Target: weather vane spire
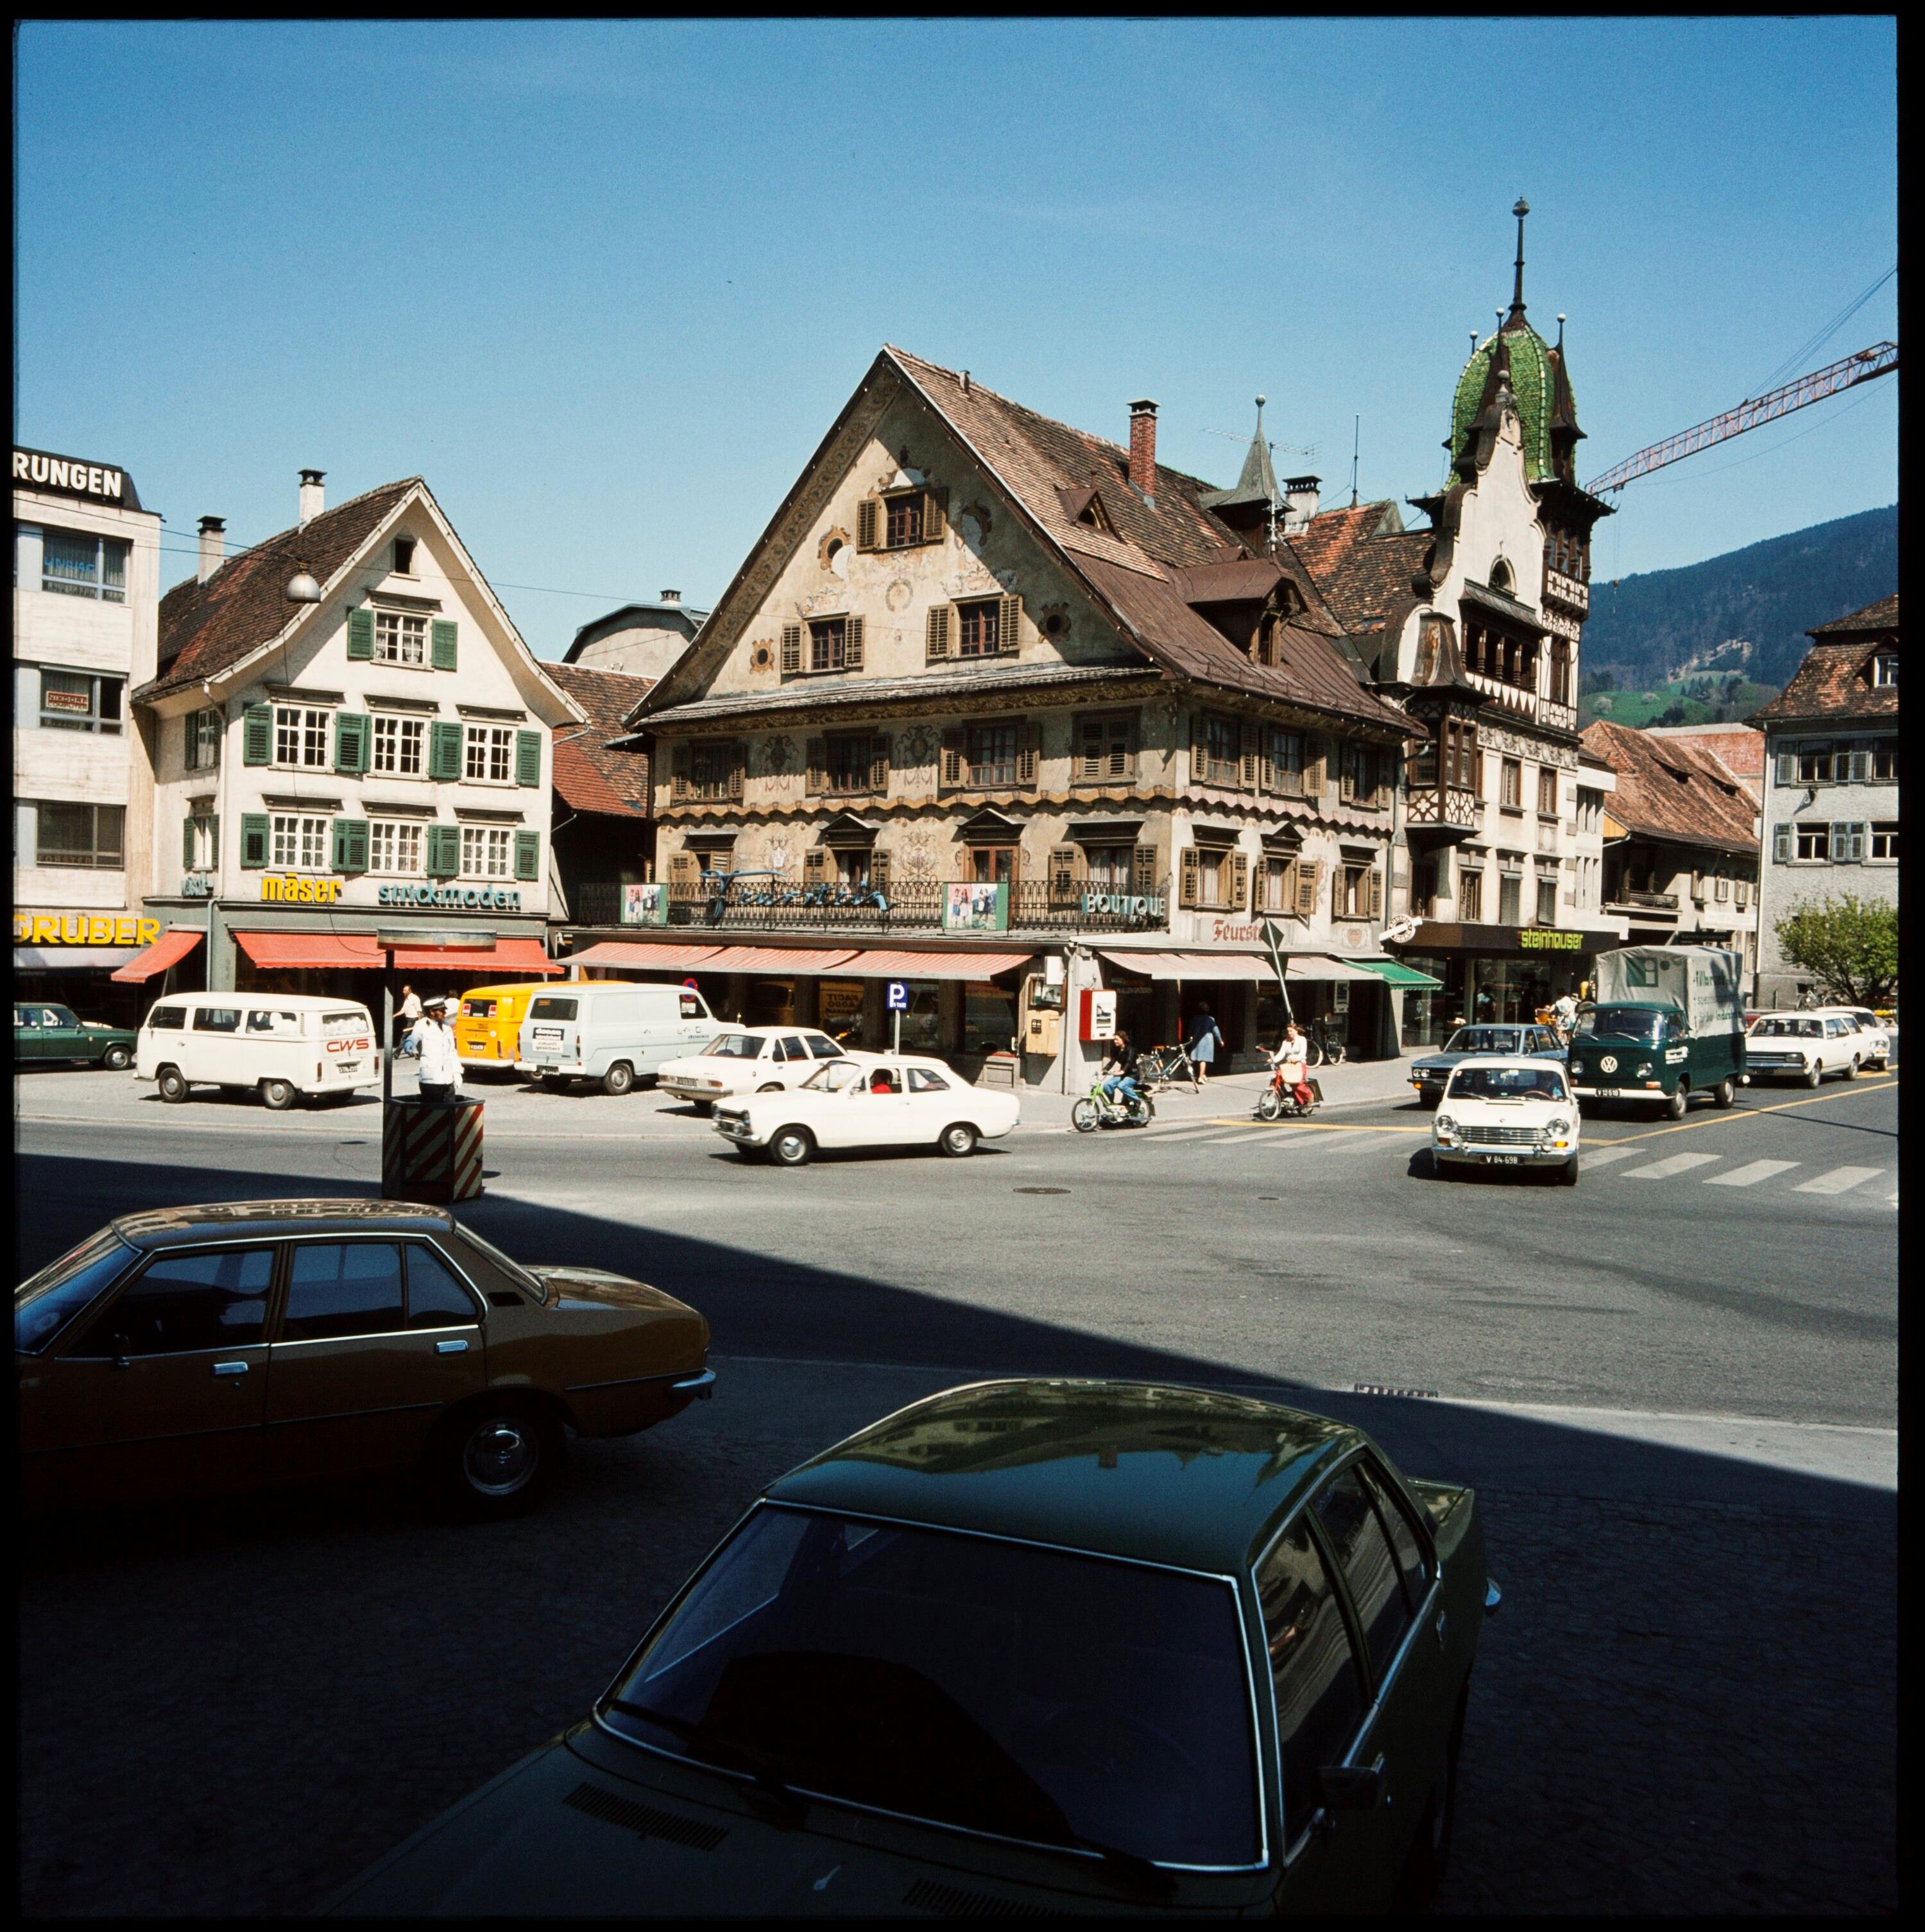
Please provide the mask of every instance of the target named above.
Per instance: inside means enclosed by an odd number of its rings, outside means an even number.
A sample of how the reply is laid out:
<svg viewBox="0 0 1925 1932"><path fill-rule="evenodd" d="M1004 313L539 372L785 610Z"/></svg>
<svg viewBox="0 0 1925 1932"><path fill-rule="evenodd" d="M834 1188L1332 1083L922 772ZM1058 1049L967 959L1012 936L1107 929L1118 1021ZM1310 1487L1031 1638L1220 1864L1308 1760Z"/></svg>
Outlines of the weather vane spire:
<svg viewBox="0 0 1925 1932"><path fill-rule="evenodd" d="M1526 309L1523 296L1524 249L1524 220L1530 211L1528 202L1520 196L1512 211L1518 222L1518 238L1513 302L1509 321L1518 321L1523 318Z"/></svg>

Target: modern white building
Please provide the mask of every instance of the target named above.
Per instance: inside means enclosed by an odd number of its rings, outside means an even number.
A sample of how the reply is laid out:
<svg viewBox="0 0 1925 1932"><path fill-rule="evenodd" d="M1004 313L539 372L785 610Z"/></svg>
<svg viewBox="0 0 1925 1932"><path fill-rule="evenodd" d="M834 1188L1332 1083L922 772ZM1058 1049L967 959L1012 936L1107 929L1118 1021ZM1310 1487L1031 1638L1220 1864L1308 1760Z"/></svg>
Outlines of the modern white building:
<svg viewBox="0 0 1925 1932"><path fill-rule="evenodd" d="M127 691L151 674L156 653L160 517L142 507L133 479L121 466L16 446L13 450L14 581L13 597L15 995L60 1001L88 1018L124 1017L139 996L109 976L147 942L139 884L149 836L144 788L134 782Z"/></svg>
<svg viewBox="0 0 1925 1932"><path fill-rule="evenodd" d="M320 472L303 472L298 525L224 562L211 534L200 572L161 600L157 674L133 694L151 778L155 832L145 896L149 913L169 928L146 964L155 974L199 954L206 986L343 993L378 1006L382 982L377 933L407 930L472 934L472 950L401 952L395 968L424 990L545 972L553 730L583 722L583 713L537 662L420 478L387 484L326 510Z"/></svg>

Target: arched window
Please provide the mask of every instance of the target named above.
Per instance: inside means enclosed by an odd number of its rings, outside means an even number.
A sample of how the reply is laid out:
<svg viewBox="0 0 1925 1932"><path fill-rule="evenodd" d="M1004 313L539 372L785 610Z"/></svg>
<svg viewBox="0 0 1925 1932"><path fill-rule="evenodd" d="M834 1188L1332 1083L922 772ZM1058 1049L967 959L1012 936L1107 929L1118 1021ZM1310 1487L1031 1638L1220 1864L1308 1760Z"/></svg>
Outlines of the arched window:
<svg viewBox="0 0 1925 1932"><path fill-rule="evenodd" d="M1489 577L1489 586L1494 590L1509 595L1513 590L1514 578L1510 566L1504 560L1499 559L1491 565Z"/></svg>

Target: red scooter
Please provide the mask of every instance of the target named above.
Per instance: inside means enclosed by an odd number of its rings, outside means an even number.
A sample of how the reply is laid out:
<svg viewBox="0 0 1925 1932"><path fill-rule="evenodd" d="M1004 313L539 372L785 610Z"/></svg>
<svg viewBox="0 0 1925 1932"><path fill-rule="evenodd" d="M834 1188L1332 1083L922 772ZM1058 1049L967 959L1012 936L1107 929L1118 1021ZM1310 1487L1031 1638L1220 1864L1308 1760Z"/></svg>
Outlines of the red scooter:
<svg viewBox="0 0 1925 1932"><path fill-rule="evenodd" d="M1286 1078L1286 1065L1280 1064L1273 1066L1271 1084L1258 1098L1254 1117L1266 1121L1307 1118L1322 1103L1321 1084L1305 1076L1294 1080Z"/></svg>

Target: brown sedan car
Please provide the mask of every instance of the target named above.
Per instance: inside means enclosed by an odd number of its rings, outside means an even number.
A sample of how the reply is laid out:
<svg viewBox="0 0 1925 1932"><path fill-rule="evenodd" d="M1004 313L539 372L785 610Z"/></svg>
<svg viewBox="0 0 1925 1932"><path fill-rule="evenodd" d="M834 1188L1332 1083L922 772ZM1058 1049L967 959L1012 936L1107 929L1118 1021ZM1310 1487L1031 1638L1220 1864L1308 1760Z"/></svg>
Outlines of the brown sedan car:
<svg viewBox="0 0 1925 1932"><path fill-rule="evenodd" d="M517 1264L441 1209L400 1202L316 1199L186 1207L122 1216L16 1290L16 1339L23 1492L29 1508L225 1492L424 1467L453 1502L479 1515L505 1515L532 1504L551 1478L568 1428L587 1436L622 1436L649 1427L711 1392L705 1318L655 1288L597 1269Z"/></svg>

